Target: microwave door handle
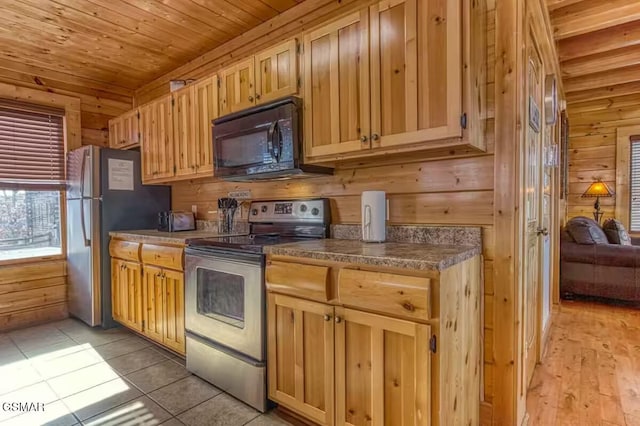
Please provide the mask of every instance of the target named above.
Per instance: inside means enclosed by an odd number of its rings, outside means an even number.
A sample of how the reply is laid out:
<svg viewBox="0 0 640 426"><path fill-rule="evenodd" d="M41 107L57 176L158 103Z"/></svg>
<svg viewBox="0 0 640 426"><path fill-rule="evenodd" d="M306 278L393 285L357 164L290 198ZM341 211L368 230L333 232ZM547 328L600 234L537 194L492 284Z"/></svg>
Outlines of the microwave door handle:
<svg viewBox="0 0 640 426"><path fill-rule="evenodd" d="M269 154L273 157L275 157L274 152L274 146L273 144L274 140L273 138L276 131L277 125L277 121L273 121L269 127L267 135L267 147Z"/></svg>
<svg viewBox="0 0 640 426"><path fill-rule="evenodd" d="M275 159L277 163L278 161L279 163L282 152L282 135L281 133L277 122L275 122L275 138L276 136L275 142L276 142L273 148L273 156Z"/></svg>

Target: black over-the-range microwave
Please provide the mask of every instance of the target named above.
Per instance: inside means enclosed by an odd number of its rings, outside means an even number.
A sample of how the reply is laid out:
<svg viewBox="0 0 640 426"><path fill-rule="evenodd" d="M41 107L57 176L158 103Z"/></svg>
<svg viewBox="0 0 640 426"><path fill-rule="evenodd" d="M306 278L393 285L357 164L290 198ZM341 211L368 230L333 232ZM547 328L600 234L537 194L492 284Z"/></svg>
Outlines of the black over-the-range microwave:
<svg viewBox="0 0 640 426"><path fill-rule="evenodd" d="M221 117L213 121L212 134L215 171L214 175L225 180L236 181L274 180L279 179L297 178L331 174L332 168L303 164L302 145L302 100L297 97L288 97Z"/></svg>

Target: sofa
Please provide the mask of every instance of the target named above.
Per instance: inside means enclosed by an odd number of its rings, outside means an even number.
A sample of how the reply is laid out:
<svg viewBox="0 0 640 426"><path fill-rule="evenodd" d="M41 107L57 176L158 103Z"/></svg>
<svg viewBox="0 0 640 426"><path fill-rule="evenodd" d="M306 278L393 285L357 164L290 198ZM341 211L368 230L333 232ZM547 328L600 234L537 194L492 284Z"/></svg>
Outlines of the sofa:
<svg viewBox="0 0 640 426"><path fill-rule="evenodd" d="M563 298L570 298L574 295L592 296L631 302L640 302L640 240L631 239L621 223L612 219L601 227L592 219L585 217L577 217L571 219L561 231L560 264L560 293Z"/></svg>

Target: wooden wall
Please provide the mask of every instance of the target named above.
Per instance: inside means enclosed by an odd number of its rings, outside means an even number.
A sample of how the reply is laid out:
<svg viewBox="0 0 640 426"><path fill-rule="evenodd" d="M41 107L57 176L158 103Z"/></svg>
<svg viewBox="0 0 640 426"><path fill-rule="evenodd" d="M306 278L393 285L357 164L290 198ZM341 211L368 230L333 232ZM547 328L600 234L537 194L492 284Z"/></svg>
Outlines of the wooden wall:
<svg viewBox="0 0 640 426"><path fill-rule="evenodd" d="M57 80L41 76L45 72L50 75L50 71L46 71L34 66L24 65L20 71L13 69L8 69L0 65L0 82L21 87L45 91L78 98L81 103L81 123L82 127L81 138L83 146L88 144L104 146L108 146L108 120L132 108L132 97L97 89L83 79L74 79L73 75L62 74Z"/></svg>
<svg viewBox="0 0 640 426"><path fill-rule="evenodd" d="M595 178L600 178L605 182L615 191L616 179L616 131L617 127L640 125L640 92L619 96L600 97L593 91L593 99L582 99L568 95L569 104L567 109L570 126L569 151L569 192L567 202L567 218L583 215L592 218L594 199L590 198L581 198L581 195ZM601 198L600 203L604 214L603 219L614 217L616 198Z"/></svg>
<svg viewBox="0 0 640 426"><path fill-rule="evenodd" d="M0 266L0 332L17 328L25 327L43 322L66 318L68 316L67 309L66 261L62 260L27 263L6 266Z"/></svg>
<svg viewBox="0 0 640 426"><path fill-rule="evenodd" d="M487 153L465 158L446 158L435 160L415 158L410 161L397 162L389 161L385 164L365 164L337 169L334 176L297 181L283 181L267 183L229 183L208 179L177 183L172 185L173 197L172 208L190 211L193 205L197 206L199 218L215 219L209 212L217 211L217 199L226 196L229 191L251 189L253 198L290 198L312 196L330 197L332 201L332 219L334 223L360 223L360 193L364 190L385 190L390 200L390 224L441 224L481 226L483 231L483 247L485 278L484 333L484 400L482 410L484 422L488 424L492 418L493 383L494 371L493 319L494 195L494 124L493 120L494 78L493 68L495 61L495 0L488 0L488 82Z"/></svg>

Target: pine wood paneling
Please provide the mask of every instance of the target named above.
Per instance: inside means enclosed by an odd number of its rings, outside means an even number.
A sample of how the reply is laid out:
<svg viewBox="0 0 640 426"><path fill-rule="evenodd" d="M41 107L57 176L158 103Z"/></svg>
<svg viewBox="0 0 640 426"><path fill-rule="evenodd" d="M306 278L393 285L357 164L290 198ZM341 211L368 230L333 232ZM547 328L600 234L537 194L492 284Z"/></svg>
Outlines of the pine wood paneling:
<svg viewBox="0 0 640 426"><path fill-rule="evenodd" d="M129 98L138 87L174 69L197 56L221 45L295 6L299 1L288 0L282 1L241 0L237 1L215 0L204 1L188 0L168 2L129 0L98 1L60 0L53 2L42 2L35 0L25 0L18 2L3 2L0 8L4 24L0 37L1 75L17 80L50 86L100 97L116 94Z"/></svg>
<svg viewBox="0 0 640 426"><path fill-rule="evenodd" d="M629 95L613 96L609 98L588 100L568 104L568 110L570 125L569 176L568 218L580 215L592 217L594 199L580 197L594 179L599 178L606 182L613 188L615 187L616 163L616 136L618 127L640 125L640 93ZM604 219L614 217L616 198L601 198L601 203L604 214Z"/></svg>
<svg viewBox="0 0 640 426"><path fill-rule="evenodd" d="M24 327L40 323L64 318L68 316L67 307L66 260L32 263L27 263L10 266L0 266L0 331Z"/></svg>

